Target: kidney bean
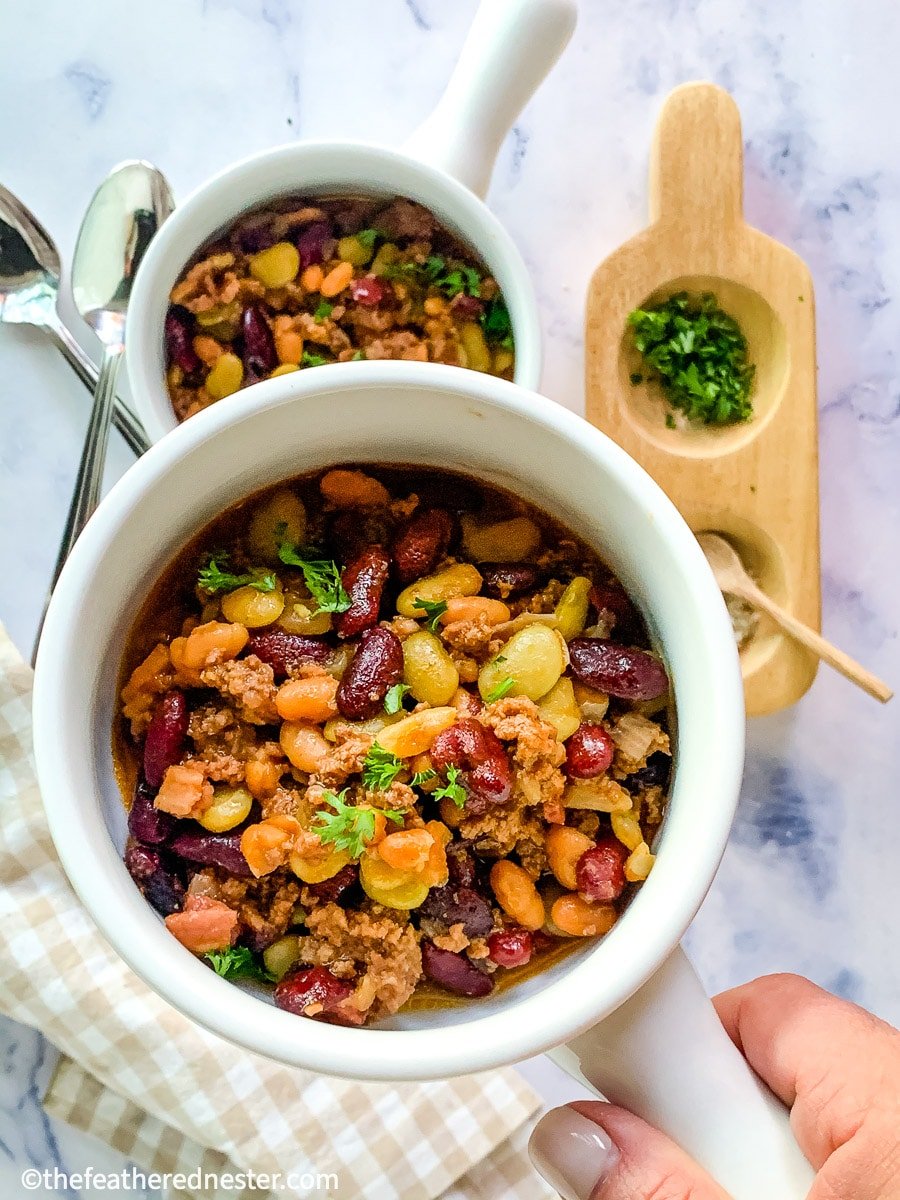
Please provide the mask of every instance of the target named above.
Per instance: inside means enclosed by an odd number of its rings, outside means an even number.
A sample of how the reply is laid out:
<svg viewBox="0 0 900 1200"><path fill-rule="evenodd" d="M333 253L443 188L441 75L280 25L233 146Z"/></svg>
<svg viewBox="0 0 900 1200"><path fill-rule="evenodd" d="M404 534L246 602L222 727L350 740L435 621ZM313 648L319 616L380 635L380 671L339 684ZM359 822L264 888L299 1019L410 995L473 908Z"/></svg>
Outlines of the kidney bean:
<svg viewBox="0 0 900 1200"><path fill-rule="evenodd" d="M402 644L393 632L380 626L363 631L356 652L341 680L336 695L336 701L341 714L350 719L363 719L373 716L381 710L387 690L402 679L404 664Z"/></svg>
<svg viewBox="0 0 900 1200"><path fill-rule="evenodd" d="M421 915L442 923L447 929L457 924L462 924L464 932L469 939L487 936L493 926L493 918L490 903L470 887L455 887L449 883L441 887L432 888L418 911Z"/></svg>
<svg viewBox="0 0 900 1200"><path fill-rule="evenodd" d="M483 872L479 873L479 864L467 846L454 840L447 845L446 850L450 885L456 888L475 888L486 893L486 885L483 876Z"/></svg>
<svg viewBox="0 0 900 1200"><path fill-rule="evenodd" d="M364 307L392 306L396 298L392 287L388 281L374 275L369 275L353 280L350 286L351 299Z"/></svg>
<svg viewBox="0 0 900 1200"><path fill-rule="evenodd" d="M600 725L585 722L581 724L566 742L567 773L570 777L582 779L598 776L608 769L614 757L615 745L609 733Z"/></svg>
<svg viewBox="0 0 900 1200"><path fill-rule="evenodd" d="M534 939L532 933L518 926L511 926L493 933L488 939L489 958L500 966L509 969L525 965L530 961L534 951Z"/></svg>
<svg viewBox="0 0 900 1200"><path fill-rule="evenodd" d="M451 310L455 315L468 320L475 320L484 312L484 304L480 299L460 292L452 300L450 306Z"/></svg>
<svg viewBox="0 0 900 1200"><path fill-rule="evenodd" d="M335 875L328 879L314 884L304 884L305 888L323 903L336 902L357 882L359 874L358 864L350 863L339 870Z"/></svg>
<svg viewBox="0 0 900 1200"><path fill-rule="evenodd" d="M328 257L333 246L328 244L334 241L330 224L325 221L319 221L306 226L297 237L295 243L300 256L301 270L313 264L321 263Z"/></svg>
<svg viewBox="0 0 900 1200"><path fill-rule="evenodd" d="M432 942L425 940L421 945L424 974L428 978L454 993L468 997L480 997L489 994L493 988L493 980L463 955L438 948Z"/></svg>
<svg viewBox="0 0 900 1200"><path fill-rule="evenodd" d="M483 578L482 592L492 598L506 599L535 589L541 584L542 572L534 563L506 563L494 562L479 564L478 568Z"/></svg>
<svg viewBox="0 0 900 1200"><path fill-rule="evenodd" d="M446 509L434 508L418 513L400 530L391 547L394 571L399 581L405 585L432 572L441 558L446 552L454 532L454 520Z"/></svg>
<svg viewBox="0 0 900 1200"><path fill-rule="evenodd" d="M249 305L242 313L241 321L242 343L242 358L248 378L258 380L266 377L279 364L272 333L263 311L258 305Z"/></svg>
<svg viewBox="0 0 900 1200"><path fill-rule="evenodd" d="M308 662L324 664L330 661L334 653L334 648L321 638L309 635L295 634L279 629L268 629L261 632L251 634L247 644L248 653L254 655L272 667L276 677L281 678L287 675L291 669Z"/></svg>
<svg viewBox="0 0 900 1200"><path fill-rule="evenodd" d="M143 753L143 766L145 779L151 788L159 789L166 769L180 761L188 728L189 715L186 698L182 692L174 690L166 694L154 712L147 730Z"/></svg>
<svg viewBox="0 0 900 1200"><path fill-rule="evenodd" d="M341 576L341 582L351 601L350 607L338 617L336 624L338 636L342 638L353 637L376 624L378 620L382 595L390 567L390 558L381 546L368 546L346 566Z"/></svg>
<svg viewBox="0 0 900 1200"><path fill-rule="evenodd" d="M343 1004L354 990L350 982L338 979L323 966L290 970L277 984L274 991L274 1001L277 1007L300 1016L307 1016L306 1009L314 1004L318 1011L308 1014L311 1018L335 1024L352 1025L361 1024L364 1016L361 1012Z"/></svg>
<svg viewBox="0 0 900 1200"><path fill-rule="evenodd" d="M159 852L140 845L132 845L126 851L124 858L126 868L139 889L154 909L165 917L181 909L184 901L185 891L183 884L164 864Z"/></svg>
<svg viewBox="0 0 900 1200"><path fill-rule="evenodd" d="M232 240L240 251L247 254L256 254L276 243L276 238L271 223L271 217L253 224L247 224L237 229Z"/></svg>
<svg viewBox="0 0 900 1200"><path fill-rule="evenodd" d="M670 757L660 751L651 755L647 762L646 766L630 775L623 781L623 785L634 795L643 789L655 786L664 786L668 783L671 763Z"/></svg>
<svg viewBox="0 0 900 1200"><path fill-rule="evenodd" d="M462 768L462 780L469 794L466 803L467 812L474 815L482 813L492 806L505 803L511 794L511 771L506 751L494 732L473 718L465 718L440 733L432 746L431 756L437 770L444 770L451 765Z"/></svg>
<svg viewBox="0 0 900 1200"><path fill-rule="evenodd" d="M167 841L175 829L176 818L170 814L156 808L153 802L155 791L144 780L137 785L128 817L128 828L131 835L136 841L149 845L159 845Z"/></svg>
<svg viewBox="0 0 900 1200"><path fill-rule="evenodd" d="M335 514L329 522L328 540L335 553L335 558L339 561L349 562L371 545L386 545L390 537L390 523L389 514L383 509L372 508L349 510Z"/></svg>
<svg viewBox="0 0 900 1200"><path fill-rule="evenodd" d="M613 836L602 839L593 847L582 854L576 865L576 878L578 891L584 899L593 902L608 903L617 899L624 890L626 883L624 867L629 854L628 849Z"/></svg>
<svg viewBox="0 0 900 1200"><path fill-rule="evenodd" d="M252 872L240 848L242 830L238 829L221 834L215 834L190 830L176 834L171 843L171 849L173 853L191 862L206 866L218 866L232 874L248 878L252 878Z"/></svg>
<svg viewBox="0 0 900 1200"><path fill-rule="evenodd" d="M611 613L615 617L625 620L633 620L636 614L632 602L622 587L613 581L608 583L595 583L592 587L590 593L590 600L598 614L604 611Z"/></svg>
<svg viewBox="0 0 900 1200"><path fill-rule="evenodd" d="M603 638L579 637L569 642L569 652L573 673L584 683L621 699L632 700L649 700L663 695L668 691L669 683L665 668L658 658L645 650L624 646Z"/></svg>
<svg viewBox="0 0 900 1200"><path fill-rule="evenodd" d="M200 370L202 364L193 347L193 319L188 311L180 306L169 306L164 323L164 335L168 362L178 366L187 376Z"/></svg>

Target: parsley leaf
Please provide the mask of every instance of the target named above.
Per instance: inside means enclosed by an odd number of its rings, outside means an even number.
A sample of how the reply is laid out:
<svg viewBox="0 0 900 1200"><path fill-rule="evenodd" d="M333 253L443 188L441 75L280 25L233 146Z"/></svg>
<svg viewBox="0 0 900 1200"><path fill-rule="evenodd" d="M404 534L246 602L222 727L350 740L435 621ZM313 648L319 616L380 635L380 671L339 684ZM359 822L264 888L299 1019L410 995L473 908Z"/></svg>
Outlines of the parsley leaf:
<svg viewBox="0 0 900 1200"><path fill-rule="evenodd" d="M481 276L476 268L462 264L454 269L444 272L433 281L436 287L451 299L462 293L478 298L480 294Z"/></svg>
<svg viewBox="0 0 900 1200"><path fill-rule="evenodd" d="M459 808L464 807L468 794L466 788L459 781L461 774L460 769L451 764L447 770L447 783L434 791L432 795L432 799L439 800L447 797Z"/></svg>
<svg viewBox="0 0 900 1200"><path fill-rule="evenodd" d="M376 820L375 810L366 806L356 806L347 804L344 799L349 789L345 789L338 795L327 791L323 795L324 802L334 808L334 813L323 809L319 811L314 829L323 843L332 843L337 850L346 850L352 858L359 858L374 836ZM392 810L381 810L385 818L399 824L403 823L403 814Z"/></svg>
<svg viewBox="0 0 900 1200"><path fill-rule="evenodd" d="M408 684L398 683L389 688L384 699L384 710L389 715L393 715L401 711L403 706L403 696L411 690Z"/></svg>
<svg viewBox="0 0 900 1200"><path fill-rule="evenodd" d="M375 228L368 228L359 231L353 236L367 249L373 249L378 238L382 236Z"/></svg>
<svg viewBox="0 0 900 1200"><path fill-rule="evenodd" d="M513 335L510 315L506 303L500 295L491 300L479 318L485 337L487 341L508 349L513 348Z"/></svg>
<svg viewBox="0 0 900 1200"><path fill-rule="evenodd" d="M328 360L323 356L304 350L302 357L302 366L309 367L313 367L326 364Z"/></svg>
<svg viewBox="0 0 900 1200"><path fill-rule="evenodd" d="M212 595L233 590L243 586L250 586L261 592L270 592L275 590L277 583L275 575L270 572L256 570L240 574L231 573L225 569L229 557L227 553L220 552L210 556L207 564L198 570L198 586L204 591Z"/></svg>
<svg viewBox="0 0 900 1200"><path fill-rule="evenodd" d="M256 958L247 946L233 946L221 951L211 951L203 955L217 974L226 979L233 980L243 978L271 982L273 977Z"/></svg>
<svg viewBox="0 0 900 1200"><path fill-rule="evenodd" d="M343 612L351 607L351 599L341 583L341 573L335 561L316 557L317 551L310 549L297 549L285 540L279 544L278 556L285 565L300 567L306 586L318 604L317 612Z"/></svg>
<svg viewBox="0 0 900 1200"><path fill-rule="evenodd" d="M395 754L381 747L376 740L370 748L365 757L362 764L362 778L363 786L372 790L387 790L404 768L404 763Z"/></svg>
<svg viewBox="0 0 900 1200"><path fill-rule="evenodd" d="M682 291L654 308L634 310L628 317L635 345L647 364L655 370L670 406L683 412L690 421L704 424L725 425L748 421L753 415L750 397L755 373L755 366L748 361L746 338L735 320L720 309L714 294L706 293L697 299Z"/></svg>
<svg viewBox="0 0 900 1200"><path fill-rule="evenodd" d="M435 633L441 616L447 611L448 606L446 601L431 601L417 596L415 599L416 610L422 609L427 620L427 628Z"/></svg>
<svg viewBox="0 0 900 1200"><path fill-rule="evenodd" d="M507 695L516 685L516 680L512 677L505 677L492 689L489 691L485 697L486 702L490 703L500 699Z"/></svg>
<svg viewBox="0 0 900 1200"><path fill-rule="evenodd" d="M327 300L323 299L320 302L314 312L314 318L318 323L329 317L333 311L334 305Z"/></svg>
<svg viewBox="0 0 900 1200"><path fill-rule="evenodd" d="M410 781L409 786L413 788L421 787L425 783L437 778L437 772L433 769L429 768L427 770L415 773Z"/></svg>

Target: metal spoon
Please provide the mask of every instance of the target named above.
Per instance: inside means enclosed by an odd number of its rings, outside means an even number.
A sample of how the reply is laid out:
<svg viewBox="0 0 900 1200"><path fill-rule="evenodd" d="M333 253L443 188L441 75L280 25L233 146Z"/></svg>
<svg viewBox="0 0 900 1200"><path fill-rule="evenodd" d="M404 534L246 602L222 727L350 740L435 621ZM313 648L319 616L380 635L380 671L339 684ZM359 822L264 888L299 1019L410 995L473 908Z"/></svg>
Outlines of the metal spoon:
<svg viewBox="0 0 900 1200"><path fill-rule="evenodd" d="M31 325L46 332L53 340L81 381L93 392L98 380L98 369L65 325L58 312L61 266L58 250L51 237L31 212L10 192L0 184L0 323ZM118 398L113 419L125 441L138 457L151 445L142 425L128 405Z"/></svg>
<svg viewBox="0 0 900 1200"><path fill-rule="evenodd" d="M751 578L733 546L721 536L711 533L701 533L696 535L721 590L725 593L739 597L766 613L787 633L870 695L884 703L892 699L893 691L888 685L777 604Z"/></svg>
<svg viewBox="0 0 900 1200"><path fill-rule="evenodd" d="M152 237L175 204L165 177L151 164L141 161L129 161L116 166L94 195L81 226L73 260L72 285L77 310L105 347L72 500L50 588L51 593L69 553L99 501L116 385L124 344L127 307L135 273Z"/></svg>

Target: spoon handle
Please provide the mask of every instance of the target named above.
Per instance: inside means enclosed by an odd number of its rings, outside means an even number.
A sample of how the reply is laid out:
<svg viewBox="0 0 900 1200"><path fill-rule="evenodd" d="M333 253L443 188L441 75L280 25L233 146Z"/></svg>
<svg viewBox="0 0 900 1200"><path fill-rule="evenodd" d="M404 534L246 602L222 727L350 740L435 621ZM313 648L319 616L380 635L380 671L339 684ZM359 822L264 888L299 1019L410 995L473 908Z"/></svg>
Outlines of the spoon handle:
<svg viewBox="0 0 900 1200"><path fill-rule="evenodd" d="M98 377L98 367L77 341L60 318L45 327L52 337L68 363L84 385L92 392L96 388ZM142 424L128 405L118 397L113 414L113 420L121 435L135 455L139 457L149 449L150 443Z"/></svg>
<svg viewBox="0 0 900 1200"><path fill-rule="evenodd" d="M72 498L51 582L39 624L32 657L34 663L47 610L55 586L71 550L99 501L109 433L114 404L116 384L121 363L123 346L119 344L106 349L101 364L92 409Z"/></svg>
<svg viewBox="0 0 900 1200"><path fill-rule="evenodd" d="M744 588L740 594L754 606L764 611L782 628L821 659L873 697L884 703L892 699L893 691L887 684L845 653L782 608L759 588Z"/></svg>

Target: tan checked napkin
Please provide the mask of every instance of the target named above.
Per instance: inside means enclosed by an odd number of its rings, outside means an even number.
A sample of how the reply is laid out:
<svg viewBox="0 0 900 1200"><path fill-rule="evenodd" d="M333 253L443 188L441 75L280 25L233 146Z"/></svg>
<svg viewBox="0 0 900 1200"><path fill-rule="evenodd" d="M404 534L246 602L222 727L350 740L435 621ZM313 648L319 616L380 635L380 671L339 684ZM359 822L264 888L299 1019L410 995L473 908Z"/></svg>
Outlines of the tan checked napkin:
<svg viewBox="0 0 900 1200"><path fill-rule="evenodd" d="M233 1046L189 1021L154 994L112 951L77 900L55 855L37 788L32 757L30 702L32 675L0 625L0 1012L43 1033L63 1054L43 1103L49 1113L117 1148L148 1172L220 1175L226 1171L295 1177L293 1189L202 1187L177 1195L211 1199L220 1196L334 1196L349 1200L550 1200L554 1195L531 1169L524 1146L539 1098L513 1069L422 1084L360 1084L288 1068Z"/></svg>

